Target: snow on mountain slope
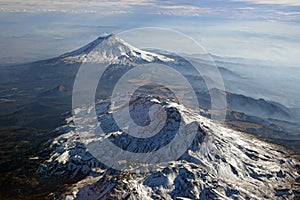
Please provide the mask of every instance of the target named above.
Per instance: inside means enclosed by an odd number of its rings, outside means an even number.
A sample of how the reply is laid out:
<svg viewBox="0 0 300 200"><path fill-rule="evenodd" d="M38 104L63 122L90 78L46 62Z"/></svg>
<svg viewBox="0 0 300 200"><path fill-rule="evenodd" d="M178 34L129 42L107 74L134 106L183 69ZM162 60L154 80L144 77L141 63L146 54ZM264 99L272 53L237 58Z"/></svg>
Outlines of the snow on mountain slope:
<svg viewBox="0 0 300 200"><path fill-rule="evenodd" d="M150 104L158 104L170 111L169 117L172 123L166 124L171 128L175 126L179 117L183 118L184 126L187 127L196 122L199 127L198 132L192 144L180 158L166 163L155 165L153 172L139 173L122 172L108 168L90 154L83 144L89 140L85 137L85 142L78 138L83 134L88 134L90 127L86 124L85 131L80 133L76 132L72 117L67 119L67 124L55 130L63 134L52 141L51 145L54 149L49 160L39 168L39 174L63 177L67 179L73 179L77 177L85 177L74 184L70 185L69 189L61 198L66 199L177 199L295 199L300 197L300 165L299 158L291 154L285 149L277 145L269 143L251 135L229 129L190 110L179 104L148 97L135 108L142 109ZM119 143L123 148L131 151L148 150L152 147L163 146L165 141L172 140L171 135L166 137L153 140L151 144L147 145L124 137L122 132L116 130L112 121L109 101L103 101L95 105L100 123L109 126L107 137L126 139L126 144ZM77 112L88 112L90 108L78 108ZM125 109L123 106L118 109ZM86 121L83 116L82 121Z"/></svg>
<svg viewBox="0 0 300 200"><path fill-rule="evenodd" d="M64 62L71 63L80 63L84 62L89 63L106 63L115 62L119 60L125 59L134 60L142 60L148 62L152 62L155 60L166 62L170 62L174 60L165 56L154 53L144 51L134 47L124 41L115 35L111 34L99 38L83 47L79 49L72 52L61 55L60 57Z"/></svg>

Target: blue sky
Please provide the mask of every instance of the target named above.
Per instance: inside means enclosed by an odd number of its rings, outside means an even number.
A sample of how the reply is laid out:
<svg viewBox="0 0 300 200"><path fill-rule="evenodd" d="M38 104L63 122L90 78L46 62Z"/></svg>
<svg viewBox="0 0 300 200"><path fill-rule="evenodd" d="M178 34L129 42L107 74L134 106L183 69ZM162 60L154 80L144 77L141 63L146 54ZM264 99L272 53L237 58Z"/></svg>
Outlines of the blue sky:
<svg viewBox="0 0 300 200"><path fill-rule="evenodd" d="M1 0L0 5L0 48L5 50L0 53L0 64L26 62L53 57L81 46L91 41L104 32L117 32L133 28L148 26L158 26L170 28L180 31L192 37L198 42L210 53L222 56L239 57L264 60L297 67L300 63L300 38L300 0L287 0L283 1L273 0L234 0L226 1L222 0L198 1L185 0L173 1L141 0L99 1L100 0L78 1L64 0L60 1L52 0L45 0L41 1L35 0L28 1L12 0Z"/></svg>

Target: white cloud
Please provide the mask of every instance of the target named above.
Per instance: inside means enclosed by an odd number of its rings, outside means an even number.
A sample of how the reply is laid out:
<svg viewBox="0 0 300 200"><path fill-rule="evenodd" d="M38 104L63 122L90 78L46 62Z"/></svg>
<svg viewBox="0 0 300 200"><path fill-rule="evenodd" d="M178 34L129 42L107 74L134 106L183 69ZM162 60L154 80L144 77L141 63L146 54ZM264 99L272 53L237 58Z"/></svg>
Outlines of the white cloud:
<svg viewBox="0 0 300 200"><path fill-rule="evenodd" d="M120 9L120 10L124 9L128 9L134 6L148 6L153 5L153 1L149 0L119 0L115 1L105 0L100 1L96 0L92 0L88 1L80 0L75 1L73 0L65 0L61 1L55 0L52 1L48 0L38 1L40 0L31 0L27 1L17 0L3 0L0 2L0 6L2 9L2 11L12 12L17 11L15 12L21 11L25 9L30 12L37 11L59 11L63 10L66 12L80 12L81 10L85 10L89 9L94 10L105 10L110 9L111 11Z"/></svg>
<svg viewBox="0 0 300 200"><path fill-rule="evenodd" d="M232 1L239 2L246 2L258 4L269 4L278 5L295 6L300 6L300 1L298 0L234 0Z"/></svg>
<svg viewBox="0 0 300 200"><path fill-rule="evenodd" d="M278 13L276 14L288 16L291 15L300 15L300 12L287 12L279 11L275 13Z"/></svg>
<svg viewBox="0 0 300 200"><path fill-rule="evenodd" d="M218 12L217 10L210 8L204 8L196 6L188 5L162 5L156 4L154 7L157 9L160 14L170 14L174 15L193 16L198 16L206 14L212 14Z"/></svg>
<svg viewBox="0 0 300 200"><path fill-rule="evenodd" d="M101 0L103 1L93 0L88 1L80 0L76 1L72 0L65 0L61 1L55 0L51 1L49 0L45 0L41 1L37 0L24 1L18 0L4 0L0 2L0 12L58 12L81 13L99 13L103 15L108 14L131 14L135 13L137 14L141 13L156 14L168 15L189 16L197 16L205 14L211 14L218 11L214 8L204 7L196 5L188 5L183 2L173 2L153 0L118 0L114 1L108 0Z"/></svg>
<svg viewBox="0 0 300 200"><path fill-rule="evenodd" d="M90 1L84 0L42 0L30 0L26 1L20 0L2 0L0 3L0 12L52 12L75 13L95 13L101 15L120 15L133 14L138 15L142 14L159 15L192 16L218 17L224 19L253 19L284 21L299 21L300 17L299 12L295 12L293 8L291 11L282 9L283 6L300 6L300 0L233 0L225 1L222 3L214 0L210 1L201 1L181 0L177 1L141 0L88 0ZM261 6L258 4L273 4L267 7Z"/></svg>
<svg viewBox="0 0 300 200"><path fill-rule="evenodd" d="M258 8L252 7L241 7L236 9L239 9L237 10L250 11L255 10Z"/></svg>

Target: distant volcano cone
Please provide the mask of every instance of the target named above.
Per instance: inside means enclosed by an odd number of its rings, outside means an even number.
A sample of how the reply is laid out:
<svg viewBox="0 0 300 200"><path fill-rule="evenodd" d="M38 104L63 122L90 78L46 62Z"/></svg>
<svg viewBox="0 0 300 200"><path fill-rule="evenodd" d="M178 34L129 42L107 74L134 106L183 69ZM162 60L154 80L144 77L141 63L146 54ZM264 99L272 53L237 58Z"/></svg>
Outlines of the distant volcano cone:
<svg viewBox="0 0 300 200"><path fill-rule="evenodd" d="M156 59L163 61L172 61L172 59L166 57L158 54L144 51L139 49L132 46L113 34L103 36L99 37L95 40L79 49L62 55L60 57L64 62L73 63L79 62L96 63L102 63L111 62L118 59L123 58L129 58L133 60L140 59L146 61L151 62Z"/></svg>

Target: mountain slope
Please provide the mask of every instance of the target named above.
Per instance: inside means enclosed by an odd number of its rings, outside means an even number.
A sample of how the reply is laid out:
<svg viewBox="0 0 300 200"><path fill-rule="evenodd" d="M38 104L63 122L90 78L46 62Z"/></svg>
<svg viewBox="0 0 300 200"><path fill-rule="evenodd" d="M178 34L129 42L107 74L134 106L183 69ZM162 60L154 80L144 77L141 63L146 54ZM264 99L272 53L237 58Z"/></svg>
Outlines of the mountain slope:
<svg viewBox="0 0 300 200"><path fill-rule="evenodd" d="M89 132L88 123L84 132L74 132L73 118L69 118L66 126L60 127L56 131L64 133L50 143L54 149L49 160L40 167L39 174L46 175L64 177L64 179L75 180L69 187L68 191L61 196L66 199L159 199L237 199L290 199L299 198L300 186L300 166L299 157L293 156L285 149L279 146L268 143L250 135L229 129L195 113L178 104L169 102L160 102L153 97L147 97L147 102L154 102L172 111L171 119L183 118L184 127L189 127L194 120L199 127L198 132L192 144L179 159L156 165L153 171L146 173L138 174L127 172L122 172L108 168L90 154L83 144L90 140L84 136L83 141L78 138ZM149 150L150 146L130 139L118 131L114 132L118 127L111 123L111 118L108 111L110 102L107 101L97 104L96 108L100 124L110 124L110 132L106 134L114 138L127 138L127 144L118 143L125 150L136 152ZM160 147L164 142L173 139L170 135L159 140L155 139L152 142L155 147ZM142 110L145 103L139 102L138 107ZM77 112L86 112L90 108L82 108ZM84 117L80 121L87 121ZM174 145L170 151L178 146ZM113 159L118 160L118 155ZM189 134L188 130L185 134ZM180 141L176 144L180 145Z"/></svg>
<svg viewBox="0 0 300 200"><path fill-rule="evenodd" d="M71 63L81 62L94 63L104 63L108 62L108 63L125 58L132 60L136 60L141 59L148 62L152 62L157 59L164 62L173 61L173 60L162 55L154 53L144 51L136 48L127 43L113 34L110 34L105 36L101 37L81 48L72 52L61 55L60 57L64 62Z"/></svg>
<svg viewBox="0 0 300 200"><path fill-rule="evenodd" d="M51 156L50 162L45 163L46 169L41 166L40 171L45 171L45 176L38 175L41 179L39 185L46 185L43 191L43 195L47 192L56 192L64 186L57 181L52 182L47 179L47 175L55 175L65 183L77 183L80 179L79 185L73 185L74 189L81 188L77 196L84 195L86 190L91 194L89 185L94 183L99 190L106 188L109 192L97 191L95 195L103 194L109 199L129 195L133 198L135 194L134 190L138 190L140 195L145 194L156 196L174 197L185 196L196 198L202 195L212 198L219 195L225 198L236 193L235 189L228 182L216 181L219 176L205 169L215 168L206 163L226 165L224 169L229 169L229 175L232 165L236 171L245 171L247 177L256 176L265 181L270 188L270 196L288 193L285 198L292 198L298 194L294 188L298 183L293 184L299 175L295 171L295 166L298 160L293 158L289 158L290 154L275 145L265 143L258 139L254 138L254 143L250 143L253 137L234 131L213 125L209 128L203 127L210 124L209 120L196 115L197 121L200 126L198 135L191 150L185 153L183 157L178 160L174 161L174 169L170 167L163 171L164 175L148 174L143 176L131 175L114 171L106 168L89 155L83 145L77 142L72 132L73 126L71 122L66 126L58 128L53 134L44 131L60 126L65 118L72 108L72 91L76 74L82 63L112 62L106 77L120 76L124 72L144 63L157 63L172 66L186 77L195 86L195 90L199 97L209 102L209 95L201 96L203 91L207 92L203 78L188 67L187 62L180 56L147 52L135 48L113 35L109 35L100 38L80 49L52 59L13 66L1 67L0 80L0 126L4 126L2 133L12 137L4 137L2 143L6 144L2 149L2 155L10 155L2 162L9 163L19 162L17 167L27 165L27 160L31 161L30 155L40 156L37 152L45 150L40 148L24 148L16 143L19 135L15 133L28 133L28 128L37 128L38 135L32 134L26 138L26 145L37 144L36 136L41 141L45 141L59 134L68 133L56 139L53 145L54 153L46 152L34 162L43 161L43 155ZM14 169L13 174L18 173L17 177L7 174L8 164L1 164L0 169L5 170L6 176L1 180L1 185L7 185L7 190L1 191L1 195L11 199L26 191L31 199L32 186L27 185L30 174L36 171L36 167L28 166L28 172L24 173L24 168ZM255 154L243 148L247 144L251 146L247 149L253 149L260 155L267 155L259 159L263 163L268 162L284 170L285 178L279 180L276 173L264 166L264 171L260 173L261 167L257 161L249 162L254 170L243 164L237 168L233 161L227 162L230 158L243 160L249 156L256 159ZM197 150L203 146L209 146L207 142L203 142L207 135L214 135L215 140L222 145L213 147L217 153L202 154ZM158 176L171 181L159 186L154 186L150 178L146 180L149 176L154 177ZM182 168L192 172L196 178L187 179L178 171ZM122 181L118 182L122 177L129 177L130 183L136 178L140 180L136 185ZM287 139L288 131L280 126L281 134L279 140L285 143L281 138ZM242 118L247 121L249 116L232 111L231 116ZM107 121L107 125L111 124L110 115L99 114L102 120ZM154 142L152 148L157 148L164 144L164 140L158 139L161 143ZM286 114L285 108L277 105L276 112ZM258 187L253 183L254 179L249 179L254 185L249 186L252 193ZM172 115L177 116L182 113L177 105L173 104L170 109L178 107L178 112ZM244 142L240 150L235 150L239 140ZM188 115L185 119L189 120L194 115L192 111L187 111ZM130 145L133 150L144 150L138 148L138 143ZM209 181L203 177L199 178L199 172L210 177ZM278 180L283 187L275 187L274 180ZM212 189L222 183L221 192ZM265 144L264 148L269 152L264 153L258 144ZM273 120L271 125L278 124L284 124L284 122ZM265 191L258 191L255 197L261 197ZM239 189L241 196L251 195ZM263 119L257 117L254 121L261 124ZM295 148L299 147L294 137L292 141ZM229 78L237 77L231 73L225 72ZM20 181L23 189L16 193L15 188L20 188ZM96 177L94 179L84 179L87 175ZM119 65L118 71L114 70L113 65ZM109 131L110 126L107 126L107 133L115 133ZM231 147L237 152L228 152ZM243 182L242 177L238 176L237 180ZM209 103L203 108L210 109ZM110 83L106 79L102 79L106 84ZM249 100L255 105L255 99ZM287 143L291 149L291 140ZM18 187L9 187L15 183ZM268 107L269 102L262 102ZM175 170L169 175L168 170ZM232 140L228 134L235 136ZM167 142L173 138L168 136ZM16 158L22 156L22 161ZM195 182L196 187L190 187ZM128 188L123 190L119 189L121 187ZM36 189L41 193L39 186ZM292 132L297 135L297 130ZM57 190L52 189L57 185ZM224 189L227 184L229 189ZM272 172L270 177L268 170ZM183 186L186 181L187 186Z"/></svg>

